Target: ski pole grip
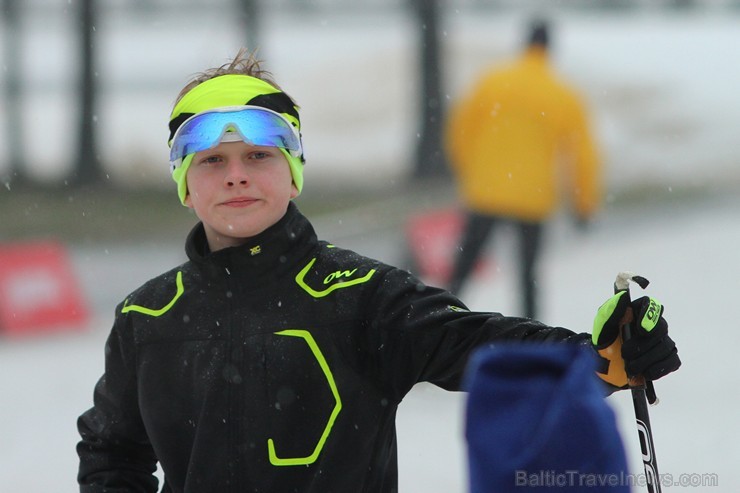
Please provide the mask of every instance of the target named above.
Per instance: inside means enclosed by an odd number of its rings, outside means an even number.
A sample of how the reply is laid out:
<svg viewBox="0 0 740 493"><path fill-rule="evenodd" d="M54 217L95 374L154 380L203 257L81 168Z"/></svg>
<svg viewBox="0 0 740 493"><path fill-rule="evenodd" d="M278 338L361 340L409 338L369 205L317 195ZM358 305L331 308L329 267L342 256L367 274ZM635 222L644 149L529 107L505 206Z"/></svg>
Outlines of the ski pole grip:
<svg viewBox="0 0 740 493"><path fill-rule="evenodd" d="M644 389L647 400L650 405L655 405L658 401L657 395L652 381L647 379L642 375L638 375L632 376L628 375L628 386L632 389ZM632 308L628 307L621 322L621 331L623 343L629 340L632 336L632 324L634 320L634 314ZM628 288L626 296L630 296Z"/></svg>
<svg viewBox="0 0 740 493"><path fill-rule="evenodd" d="M647 287L649 283L648 279L630 272L626 271L618 274L614 284L614 293L624 291L629 301L631 301L629 286L631 282L635 282L643 289ZM628 384L631 389L644 389L649 404L654 405L659 401L652 381L648 380L642 375L628 376L629 380ZM634 314L632 308L628 307L623 318L620 322L622 342L628 341L632 335L632 323L634 320Z"/></svg>

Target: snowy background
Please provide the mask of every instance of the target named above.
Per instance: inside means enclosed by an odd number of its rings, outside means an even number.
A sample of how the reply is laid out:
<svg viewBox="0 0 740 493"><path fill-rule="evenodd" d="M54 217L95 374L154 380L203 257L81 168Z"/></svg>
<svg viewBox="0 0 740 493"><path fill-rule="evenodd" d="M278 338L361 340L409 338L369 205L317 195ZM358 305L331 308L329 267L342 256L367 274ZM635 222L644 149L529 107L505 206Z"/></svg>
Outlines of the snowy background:
<svg viewBox="0 0 740 493"><path fill-rule="evenodd" d="M736 185L740 180L740 141L735 137L740 111L734 99L740 79L740 65L735 62L740 44L740 10L666 11L648 8L622 11L547 9L554 21L554 57L558 70L580 88L588 103L607 167L609 188L616 192L642 183L670 187ZM307 161L306 179L382 187L407 176L418 133L418 34L408 9L350 11L324 9L300 13L284 8L265 9L259 53L279 82L301 106ZM96 118L100 156L113 180L169 186L166 140L168 116L176 94L192 74L227 62L247 40L227 1L221 9L208 7L132 13L122 9L101 10L96 28L98 79L101 90ZM74 154L77 127L76 68L78 59L74 31L74 9L55 4L33 10L23 19L22 37L24 90L23 114L24 153L33 175L51 180L65 175ZM509 58L519 49L525 19L532 10L448 8L440 22L445 94L448 102L460 96L486 66ZM0 138L0 173L6 165L7 142ZM7 119L0 117L0 135L6 135Z"/></svg>
<svg viewBox="0 0 740 493"><path fill-rule="evenodd" d="M631 14L557 13L556 61L562 72L582 88L592 106L595 130L603 148L610 192L645 186L664 198L609 206L591 232L576 232L563 215L553 223L542 271L543 321L589 332L595 310L610 294L615 274L627 268L652 280L648 292L662 300L685 366L655 385L662 402L651 410L659 467L663 474L717 475L718 486L691 488L696 491L740 492L740 427L738 420L740 373L734 365L740 338L734 307L740 292L740 167L740 95L740 15L712 12L670 15L644 10ZM337 186L362 183L383 188L406 175L415 140L415 35L407 14L352 16L292 16L274 11L268 15L262 53L280 82L302 105L308 160L306 194L312 185L330 177ZM91 405L92 387L102 371L104 343L116 303L139 284L183 259L181 239L149 244L70 245L72 260L94 316L86 330L46 337L0 340L0 492L76 492L75 418ZM166 117L175 94L192 72L224 62L243 42L234 29L217 29L217 21L183 37L177 19L152 17L143 19L107 19L98 31L105 47L101 77L110 79L98 119L102 153L114 177L167 184L165 136ZM440 493L466 491L462 413L465 397L421 384L403 402L398 416L401 493ZM35 96L27 100L28 154L38 176L55 177L63 173L73 134L67 122L72 106L67 95L72 45L66 23L36 18L26 21L36 32L25 40ZM517 49L522 13L475 15L460 11L446 14L444 39L449 96L453 100L489 62L507 57ZM515 313L513 247L505 234L495 240L495 264L472 282L464 298L472 308ZM320 236L392 263L400 262L404 238L398 228L369 224L373 236L347 235L341 226L358 218L343 211L314 219ZM633 473L642 472L630 394L619 393L607 399L617 413ZM404 210L383 211L381 204L367 218ZM135 82L143 74L151 79L145 88ZM63 83L52 85L56 73ZM687 187L702 193L685 194Z"/></svg>

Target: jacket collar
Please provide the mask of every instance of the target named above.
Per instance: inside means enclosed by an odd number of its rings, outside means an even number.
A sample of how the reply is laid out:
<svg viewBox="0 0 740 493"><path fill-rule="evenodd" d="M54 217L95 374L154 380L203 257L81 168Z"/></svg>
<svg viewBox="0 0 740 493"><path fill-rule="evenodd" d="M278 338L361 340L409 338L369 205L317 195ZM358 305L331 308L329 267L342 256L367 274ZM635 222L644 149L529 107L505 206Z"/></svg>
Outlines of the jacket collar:
<svg viewBox="0 0 740 493"><path fill-rule="evenodd" d="M291 202L286 213L277 223L258 235L249 239L245 244L212 252L209 249L203 224L199 222L190 232L186 241L185 250L188 257L193 263L201 265L210 271L231 274L247 274L251 276L259 276L268 273L272 276L276 276L292 267L295 262L302 259L317 243L316 233L307 218L302 215L295 204Z"/></svg>

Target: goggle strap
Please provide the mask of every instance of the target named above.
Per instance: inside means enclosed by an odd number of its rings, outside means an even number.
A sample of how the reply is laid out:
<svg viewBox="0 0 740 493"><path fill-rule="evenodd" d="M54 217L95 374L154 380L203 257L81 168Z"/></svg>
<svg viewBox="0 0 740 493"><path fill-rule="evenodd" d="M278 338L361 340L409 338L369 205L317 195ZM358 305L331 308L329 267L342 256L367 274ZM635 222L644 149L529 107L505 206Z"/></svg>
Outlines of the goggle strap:
<svg viewBox="0 0 740 493"><path fill-rule="evenodd" d="M245 104L264 107L280 113L284 113L293 117L300 122L299 115L291 98L285 92L276 92L278 93L263 94L256 96Z"/></svg>
<svg viewBox="0 0 740 493"><path fill-rule="evenodd" d="M168 143L172 141L178 128L189 118L195 115L195 113L181 113L170 121L169 124L170 133L168 139Z"/></svg>

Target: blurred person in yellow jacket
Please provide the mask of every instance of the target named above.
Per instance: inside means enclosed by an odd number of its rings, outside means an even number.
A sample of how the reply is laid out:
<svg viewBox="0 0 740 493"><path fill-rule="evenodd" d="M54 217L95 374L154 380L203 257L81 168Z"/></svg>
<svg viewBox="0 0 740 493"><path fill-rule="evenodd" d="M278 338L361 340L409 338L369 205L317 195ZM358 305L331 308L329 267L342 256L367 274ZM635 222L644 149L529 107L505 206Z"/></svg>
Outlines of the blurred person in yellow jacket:
<svg viewBox="0 0 740 493"><path fill-rule="evenodd" d="M576 91L554 73L549 61L550 31L547 21L537 20L531 23L523 52L519 58L505 66L492 69L475 84L472 91L451 108L445 136L446 151L456 177L461 199L466 210L466 223L449 285L450 291L459 295L495 226L510 222L518 232L523 316L537 318L537 261L540 255L544 223L559 209L559 193L567 188L570 196L569 203L579 225L586 225L598 209L602 196L600 166L583 102Z"/></svg>

